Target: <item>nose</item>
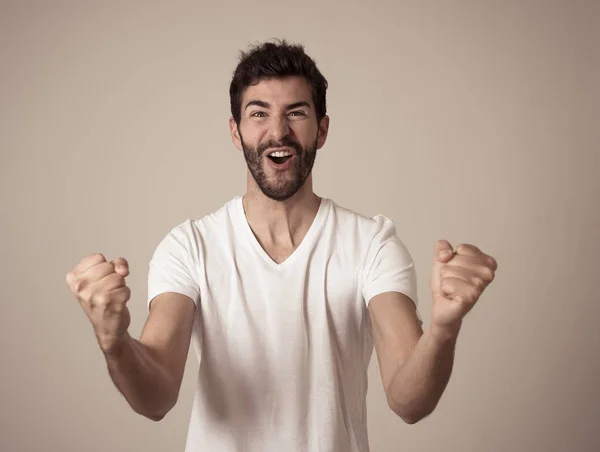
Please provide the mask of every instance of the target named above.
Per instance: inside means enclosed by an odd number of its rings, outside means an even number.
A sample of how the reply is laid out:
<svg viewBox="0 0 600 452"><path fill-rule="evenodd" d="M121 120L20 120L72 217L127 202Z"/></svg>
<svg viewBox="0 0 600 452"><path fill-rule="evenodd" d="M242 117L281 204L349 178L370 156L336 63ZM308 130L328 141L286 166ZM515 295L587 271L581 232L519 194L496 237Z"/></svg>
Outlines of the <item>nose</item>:
<svg viewBox="0 0 600 452"><path fill-rule="evenodd" d="M278 115L273 117L270 123L270 128L269 132L271 139L277 142L281 142L284 138L288 136L290 132L288 121L286 116L282 117Z"/></svg>

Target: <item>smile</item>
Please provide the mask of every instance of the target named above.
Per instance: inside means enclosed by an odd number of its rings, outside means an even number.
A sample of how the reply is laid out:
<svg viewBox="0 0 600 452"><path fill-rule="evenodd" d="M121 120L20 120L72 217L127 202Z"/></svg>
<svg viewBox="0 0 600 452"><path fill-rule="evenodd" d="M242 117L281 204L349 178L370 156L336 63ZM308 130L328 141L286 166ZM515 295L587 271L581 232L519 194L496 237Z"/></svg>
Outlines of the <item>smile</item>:
<svg viewBox="0 0 600 452"><path fill-rule="evenodd" d="M269 153L268 156L274 163L279 164L283 164L293 156L293 153L289 151L285 150L277 150Z"/></svg>

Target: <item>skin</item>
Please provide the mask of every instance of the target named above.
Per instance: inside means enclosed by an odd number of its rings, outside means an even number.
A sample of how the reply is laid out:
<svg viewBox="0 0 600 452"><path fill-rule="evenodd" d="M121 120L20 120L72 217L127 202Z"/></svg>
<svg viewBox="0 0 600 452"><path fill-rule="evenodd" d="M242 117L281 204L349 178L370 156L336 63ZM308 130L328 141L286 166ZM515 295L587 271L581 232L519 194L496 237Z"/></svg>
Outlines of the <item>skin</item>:
<svg viewBox="0 0 600 452"><path fill-rule="evenodd" d="M386 395L390 408L408 424L414 424L432 413L438 404L451 376L456 344L463 320L479 300L486 287L494 280L497 267L497 261L473 245L461 244L455 250L447 240L438 240L435 245L430 284L432 299L432 315L429 327L424 332L418 322L415 306L412 300L401 293L389 292L374 296L368 305L373 328L374 342Z"/></svg>
<svg viewBox="0 0 600 452"><path fill-rule="evenodd" d="M248 165L247 188L243 203L247 219L259 242L274 261L281 263L297 248L311 225L318 210L320 199L313 191L311 170L317 153L326 142L329 126L329 116L317 121L310 85L298 76L263 81L247 88L242 97L242 116L238 125L232 117L229 122L233 144L243 153ZM446 388L452 369L456 342L464 318L477 303L485 289L495 278L496 260L473 245L461 244L455 250L447 240L438 240L435 245L430 284L432 299L432 318L429 326L424 332L418 321L414 302L404 295L394 292L383 293L369 300L369 311L382 379L389 407L407 423L412 424L432 413ZM176 293L163 293L152 301L149 314L139 340L129 336L130 317L127 305L131 295L125 279L130 274L127 259L119 258L109 262L102 254L93 254L83 258L66 276L67 284L91 322L113 383L135 411L155 421L161 420L175 405L178 397L191 338L195 307L192 298ZM282 171L269 167L266 155L272 147L284 146L295 153L297 160L291 168Z"/></svg>
<svg viewBox="0 0 600 452"><path fill-rule="evenodd" d="M456 341L465 315L472 309L489 283L493 281L497 264L494 258L472 245L460 244L455 251L447 240L439 240L435 245L430 286L433 301L431 326L425 331L420 326L413 301L403 294L390 292L378 295L369 301L369 313L372 321L375 347L380 364L380 370L388 402L393 411L409 424L417 422L434 411L446 387L452 371ZM304 79L295 77L260 81L246 90L242 99L242 115L239 125L231 116L230 127L233 143L245 156L248 166L247 192L243 199L248 222L265 251L278 263L284 261L301 242L316 214L320 199L313 193L312 175L308 175L303 185L298 188L298 180L305 176L306 166L299 165L285 172L274 171L266 162L265 152L272 146L289 145L296 151L310 153L312 142L316 151L325 144L329 125L329 117L317 122L310 87ZM298 103L308 103L299 116L289 106ZM278 195L286 194L285 200L272 199Z"/></svg>
<svg viewBox="0 0 600 452"><path fill-rule="evenodd" d="M242 113L239 126L231 116L229 122L233 144L244 153L248 165L247 191L242 200L249 225L266 252L278 263L284 261L301 242L309 228L319 208L320 198L314 194L311 171L313 158L326 142L329 126L329 117L325 116L318 123L310 86L303 77L288 77L281 79L269 79L248 87L242 97ZM297 154L295 167L285 171L274 170L267 162L267 152L282 145ZM271 199L264 191L285 196L285 200ZM254 178L253 172L260 174L258 180ZM299 180L305 179L302 185L297 184ZM262 105L255 105L258 100Z"/></svg>
<svg viewBox="0 0 600 452"><path fill-rule="evenodd" d="M125 279L129 274L129 265L126 259L120 258L108 262L103 254L96 253L84 257L66 276L67 284L92 324L95 335L106 362L108 372L115 386L121 393L134 411L154 421L160 421L175 405L178 398L189 348L194 317L195 305L191 298L177 293L163 293L152 300L150 312L139 339L132 338L129 333L130 316L127 304L131 295Z"/></svg>

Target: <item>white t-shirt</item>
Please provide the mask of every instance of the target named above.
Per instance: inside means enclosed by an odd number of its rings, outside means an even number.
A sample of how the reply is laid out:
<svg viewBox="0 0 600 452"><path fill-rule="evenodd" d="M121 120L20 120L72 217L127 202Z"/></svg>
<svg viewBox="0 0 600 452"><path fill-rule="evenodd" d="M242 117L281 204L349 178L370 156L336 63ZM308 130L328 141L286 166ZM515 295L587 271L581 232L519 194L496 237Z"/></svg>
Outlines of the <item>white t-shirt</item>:
<svg viewBox="0 0 600 452"><path fill-rule="evenodd" d="M402 292L417 303L417 283L414 265L408 250L397 236L393 222L381 215L370 218L355 213L323 197L318 212L303 241L288 259L278 265L271 259L256 239L245 217L241 196L237 196L213 213L196 220L188 220L173 228L159 244L150 262L148 286L148 309L153 298L164 292L179 292L193 299L197 306L191 342L200 363L185 452L241 451L274 452L318 451L325 452L368 452L366 400L368 367L373 349L368 303L373 296L388 291Z"/></svg>

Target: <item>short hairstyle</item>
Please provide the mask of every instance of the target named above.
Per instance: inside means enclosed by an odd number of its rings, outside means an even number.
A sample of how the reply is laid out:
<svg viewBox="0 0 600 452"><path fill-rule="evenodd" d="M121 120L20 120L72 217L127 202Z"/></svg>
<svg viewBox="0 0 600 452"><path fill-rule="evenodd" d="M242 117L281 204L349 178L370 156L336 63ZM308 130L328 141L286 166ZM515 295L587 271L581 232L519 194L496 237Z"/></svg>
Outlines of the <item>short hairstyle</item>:
<svg viewBox="0 0 600 452"><path fill-rule="evenodd" d="M326 115L326 92L328 85L327 81L318 69L314 60L305 53L303 45L299 44L290 44L284 39L251 46L249 50L240 52L240 60L234 72L230 87L230 99L231 113L238 125L240 123L241 115L241 100L244 92L249 86L258 84L262 80L292 76L299 76L304 77L312 88L313 101L316 111L317 123Z"/></svg>

